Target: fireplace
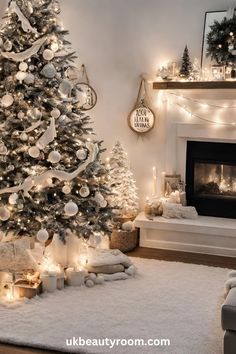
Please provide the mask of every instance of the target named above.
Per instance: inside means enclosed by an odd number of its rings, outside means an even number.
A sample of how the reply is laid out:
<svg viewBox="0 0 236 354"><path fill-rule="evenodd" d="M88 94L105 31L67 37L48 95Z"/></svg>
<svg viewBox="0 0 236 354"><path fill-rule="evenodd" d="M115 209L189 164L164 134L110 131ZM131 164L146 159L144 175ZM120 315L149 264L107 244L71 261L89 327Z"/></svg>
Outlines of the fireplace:
<svg viewBox="0 0 236 354"><path fill-rule="evenodd" d="M187 204L195 207L200 215L214 216L230 218L236 218L236 144L228 143L202 142L194 141L187 141L186 190Z"/></svg>

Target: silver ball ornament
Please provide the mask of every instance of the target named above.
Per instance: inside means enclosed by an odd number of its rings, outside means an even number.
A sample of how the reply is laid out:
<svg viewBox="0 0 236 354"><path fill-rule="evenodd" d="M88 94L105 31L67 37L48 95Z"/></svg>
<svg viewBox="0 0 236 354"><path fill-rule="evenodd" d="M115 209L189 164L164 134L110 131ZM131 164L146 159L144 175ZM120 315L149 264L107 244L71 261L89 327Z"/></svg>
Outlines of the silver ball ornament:
<svg viewBox="0 0 236 354"><path fill-rule="evenodd" d="M58 163L61 159L61 154L57 151L51 151L48 156L48 161L54 164Z"/></svg>
<svg viewBox="0 0 236 354"><path fill-rule="evenodd" d="M77 214L78 212L78 208L77 204L72 201L71 201L67 203L64 208L65 214L68 216L73 216Z"/></svg>
<svg viewBox="0 0 236 354"><path fill-rule="evenodd" d="M86 186L82 186L79 191L79 194L84 198L88 196L89 196L90 192L89 188Z"/></svg>
<svg viewBox="0 0 236 354"><path fill-rule="evenodd" d="M33 147L31 147L28 152L29 152L29 155L33 158L38 158L40 154L40 150L35 146Z"/></svg>
<svg viewBox="0 0 236 354"><path fill-rule="evenodd" d="M49 234L47 230L46 229L42 229L40 230L39 230L36 236L37 240L42 243L46 242L48 240L49 236Z"/></svg>
<svg viewBox="0 0 236 354"><path fill-rule="evenodd" d="M82 160L86 159L87 155L87 152L83 149L79 149L76 153L76 155L79 160Z"/></svg>

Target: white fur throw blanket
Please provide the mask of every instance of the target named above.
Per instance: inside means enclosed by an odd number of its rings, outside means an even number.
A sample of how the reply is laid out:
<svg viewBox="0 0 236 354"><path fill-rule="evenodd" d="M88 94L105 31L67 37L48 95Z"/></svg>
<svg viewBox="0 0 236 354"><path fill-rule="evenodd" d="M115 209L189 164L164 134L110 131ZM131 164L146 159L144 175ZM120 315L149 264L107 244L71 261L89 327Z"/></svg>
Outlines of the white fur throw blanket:
<svg viewBox="0 0 236 354"><path fill-rule="evenodd" d="M109 265L122 264L126 268L131 267L132 263L129 258L129 257L122 253L121 251L113 249L99 249L89 248L88 251L88 264L91 266L100 266Z"/></svg>
<svg viewBox="0 0 236 354"><path fill-rule="evenodd" d="M167 202L163 203L163 217L168 219L172 218L185 219L197 219L198 215L197 211L196 211L195 207L183 206L180 204L170 203Z"/></svg>
<svg viewBox="0 0 236 354"><path fill-rule="evenodd" d="M30 246L30 242L28 238L23 238L12 242L4 242L0 243L0 271L5 270L15 271L19 271L29 269L37 270L38 266L37 262L31 253Z"/></svg>

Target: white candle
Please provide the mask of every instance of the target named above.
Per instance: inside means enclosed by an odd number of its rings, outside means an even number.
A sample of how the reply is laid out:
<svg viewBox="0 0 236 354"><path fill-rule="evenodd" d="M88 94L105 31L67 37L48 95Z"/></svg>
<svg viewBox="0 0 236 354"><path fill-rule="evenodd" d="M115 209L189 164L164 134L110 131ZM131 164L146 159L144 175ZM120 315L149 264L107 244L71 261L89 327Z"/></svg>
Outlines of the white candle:
<svg viewBox="0 0 236 354"><path fill-rule="evenodd" d="M80 286L84 285L85 275L85 271L81 270L77 270L73 268L67 268L66 272L67 280L67 284L70 286Z"/></svg>
<svg viewBox="0 0 236 354"><path fill-rule="evenodd" d="M41 277L43 289L43 291L48 292L54 292L57 288L57 281L58 277L57 274L45 274L47 273L43 274L42 273Z"/></svg>
<svg viewBox="0 0 236 354"><path fill-rule="evenodd" d="M165 194L165 177L166 173L164 172L165 171L161 172L161 196L163 196L164 198Z"/></svg>
<svg viewBox="0 0 236 354"><path fill-rule="evenodd" d="M153 168L153 195L156 196L157 194L157 171L155 165Z"/></svg>

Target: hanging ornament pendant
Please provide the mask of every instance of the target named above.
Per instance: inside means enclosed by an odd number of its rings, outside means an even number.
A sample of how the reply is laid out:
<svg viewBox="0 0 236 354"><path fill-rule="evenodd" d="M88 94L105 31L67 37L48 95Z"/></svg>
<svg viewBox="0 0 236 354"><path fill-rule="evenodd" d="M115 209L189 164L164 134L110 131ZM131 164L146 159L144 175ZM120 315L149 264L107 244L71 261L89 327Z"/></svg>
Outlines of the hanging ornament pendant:
<svg viewBox="0 0 236 354"><path fill-rule="evenodd" d="M146 102L146 84L145 79L142 78L135 107L130 113L128 117L128 124L131 129L135 132L140 134L149 132L154 127L155 121L155 116L153 112L148 106Z"/></svg>
<svg viewBox="0 0 236 354"><path fill-rule="evenodd" d="M76 84L76 89L77 89L76 93L76 97L77 107L83 111L86 111L91 109L96 106L97 100L97 95L94 89L90 86L88 77L86 69L84 65L82 65L81 72L82 72L80 81Z"/></svg>

